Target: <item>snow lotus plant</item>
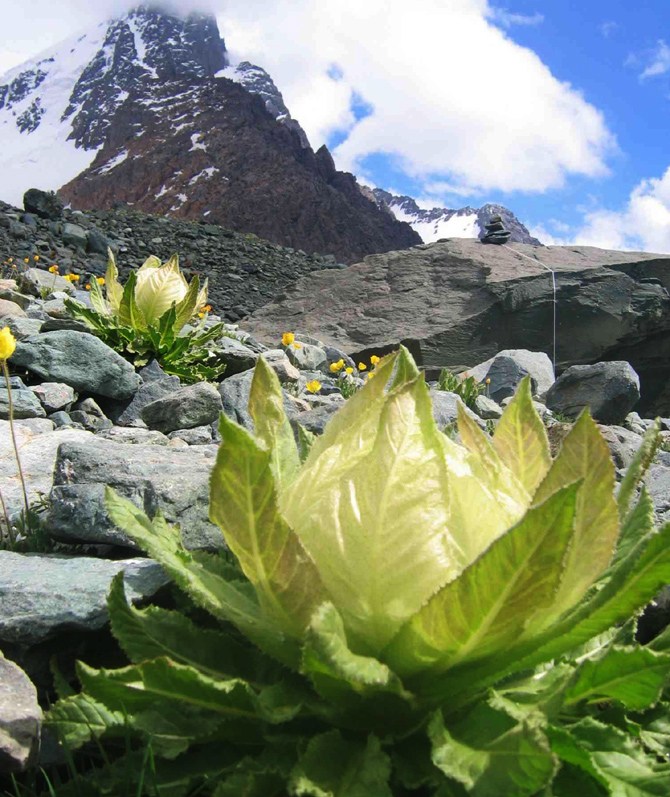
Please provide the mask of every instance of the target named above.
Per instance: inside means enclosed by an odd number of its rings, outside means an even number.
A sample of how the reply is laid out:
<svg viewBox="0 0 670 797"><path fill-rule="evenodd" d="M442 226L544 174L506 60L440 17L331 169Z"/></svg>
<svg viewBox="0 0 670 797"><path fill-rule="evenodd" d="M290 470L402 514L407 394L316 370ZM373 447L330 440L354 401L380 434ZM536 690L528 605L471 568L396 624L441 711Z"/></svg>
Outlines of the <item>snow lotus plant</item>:
<svg viewBox="0 0 670 797"><path fill-rule="evenodd" d="M262 358L254 374L249 407L255 434L221 416L222 442L211 480L210 513L234 556L185 550L178 531L158 516L151 520L128 501L108 490L108 510L115 523L162 565L192 602L179 611L129 606L121 579L114 582L109 601L112 630L132 663L116 671L77 666L83 692L61 699L48 716L70 748L130 731L151 745L153 795L396 797L403 795L502 797L670 795L670 718L663 691L670 671L670 634L666 631L645 647L635 642L635 615L670 578L670 524L655 531L650 496L636 486L654 451L650 434L615 498L613 464L597 426L585 412L573 426L554 461L526 380L506 409L492 440L462 411L459 445L435 428L428 389L406 349L380 361L373 378L340 409L319 439L302 434L298 448L284 412L280 385ZM116 761L96 776L111 779Z"/></svg>
<svg viewBox="0 0 670 797"><path fill-rule="evenodd" d="M219 324L204 330L192 330L185 334L181 332L187 323L197 317L200 309L207 302L207 280L201 288L197 275L188 284L181 272L176 253L163 265L158 257L150 256L138 270L131 272L124 287L120 282L114 254L109 249L109 261L104 281L105 293L96 279L90 282L92 309L71 299L66 299L65 304L72 315L86 323L98 337L117 351L130 357L137 367L146 364L150 358L156 357L166 372L177 375L189 382L217 378L225 369L216 363L216 356L208 346L224 333L223 325Z"/></svg>

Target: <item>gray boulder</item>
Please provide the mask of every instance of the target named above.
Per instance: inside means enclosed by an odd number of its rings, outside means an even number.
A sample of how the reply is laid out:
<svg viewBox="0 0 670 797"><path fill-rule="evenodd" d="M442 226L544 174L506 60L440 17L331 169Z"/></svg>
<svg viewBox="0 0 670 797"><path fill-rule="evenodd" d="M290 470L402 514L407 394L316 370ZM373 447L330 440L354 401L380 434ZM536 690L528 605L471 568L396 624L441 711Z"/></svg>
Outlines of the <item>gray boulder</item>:
<svg viewBox="0 0 670 797"><path fill-rule="evenodd" d="M54 413L63 410L67 412L77 399L77 393L69 385L58 382L44 382L30 388L37 397L42 406L47 413Z"/></svg>
<svg viewBox="0 0 670 797"><path fill-rule="evenodd" d="M136 427L126 427L112 426L111 428L100 431L96 433L96 437L114 442L138 445L167 445L169 441L168 437L159 431Z"/></svg>
<svg viewBox="0 0 670 797"><path fill-rule="evenodd" d="M31 188L24 193L23 200L24 208L26 212L33 213L45 219L52 220L57 220L63 215L64 203L53 191L47 192L35 188Z"/></svg>
<svg viewBox="0 0 670 797"><path fill-rule="evenodd" d="M38 334L43 326L44 321L36 318L18 317L6 317L2 319L2 326L8 326L17 341Z"/></svg>
<svg viewBox="0 0 670 797"><path fill-rule="evenodd" d="M647 478L647 484L654 506L659 524L670 522L670 455L665 462L655 464L651 466Z"/></svg>
<svg viewBox="0 0 670 797"><path fill-rule="evenodd" d="M1 298L0 299L0 319L9 318L27 318L26 314L24 310L20 305L13 301Z"/></svg>
<svg viewBox="0 0 670 797"><path fill-rule="evenodd" d="M13 417L16 419L21 419L45 417L46 413L33 391L26 386L19 377L10 377L11 396L13 407ZM9 401L10 397L4 378L0 383L0 419L9 419Z"/></svg>
<svg viewBox="0 0 670 797"><path fill-rule="evenodd" d="M133 502L152 517L159 509L169 522L180 524L186 547L215 549L223 544L222 532L208 520L209 494L209 480L216 456L216 446L198 446L181 449L169 446L115 443L96 436L84 442L65 443L59 448L54 470L54 485L50 495L51 506L47 522L48 530L54 538L74 542L132 545L122 530L114 525L107 513L104 501L105 486L109 486Z"/></svg>
<svg viewBox="0 0 670 797"><path fill-rule="evenodd" d="M181 429L170 432L168 436L169 440L179 439L190 445L210 445L213 441L213 429L211 425L205 425L193 428Z"/></svg>
<svg viewBox="0 0 670 797"><path fill-rule="evenodd" d="M53 482L53 472L58 446L65 441L88 439L92 437L91 433L72 429L53 431L53 423L46 419L31 419L16 421L15 430L21 463L25 479L29 503L39 500L41 495L49 495ZM23 496L8 422L0 420L0 488L10 517L16 516L23 508Z"/></svg>
<svg viewBox="0 0 670 797"><path fill-rule="evenodd" d="M531 380L531 394L537 394L537 382L525 367L513 357L498 354L494 359L487 373L486 379L490 380L488 391L490 398L499 404L503 399L513 396L522 380L528 375Z"/></svg>
<svg viewBox="0 0 670 797"><path fill-rule="evenodd" d="M258 358L259 354L248 347L235 338L224 336L219 339L216 344L217 358L226 364L225 375L230 376L245 371L254 367Z"/></svg>
<svg viewBox="0 0 670 797"><path fill-rule="evenodd" d="M494 400L484 395L478 395L474 402L474 410L479 417L483 419L498 420L502 415L503 411L501 406L497 404Z"/></svg>
<svg viewBox="0 0 670 797"><path fill-rule="evenodd" d="M621 425L640 397L640 382L637 374L628 362L619 361L597 363L593 365L576 365L569 368L558 378L546 395L546 405L552 411L574 418L585 408L589 408L594 419L605 424Z"/></svg>
<svg viewBox="0 0 670 797"><path fill-rule="evenodd" d="M129 402L115 403L107 408L107 414L117 425L122 426L138 427L145 428L146 424L141 417L141 411L145 406L158 399L171 395L181 387L180 379L176 376L166 374L155 360L139 371L141 382L140 387Z"/></svg>
<svg viewBox="0 0 670 797"><path fill-rule="evenodd" d="M512 395L521 378L527 374L531 376L534 394L543 395L551 387L555 380L555 376L552 362L545 352L532 351L525 349L506 349L499 352L493 357L466 371L465 376L472 376L479 382L484 382L486 378L490 378L489 395L499 402L508 395ZM498 393L505 393L498 398L492 395L494 391ZM515 373L518 375L515 382L513 377Z"/></svg>
<svg viewBox="0 0 670 797"><path fill-rule="evenodd" d="M300 372L290 361L283 349L272 349L264 352L263 357L275 372L281 384L294 383L298 381L300 377Z"/></svg>
<svg viewBox="0 0 670 797"><path fill-rule="evenodd" d="M433 417L439 429L443 430L456 422L458 417L458 407L461 406L466 412L481 428L485 428L485 424L483 420L468 408L457 394L446 391L431 388L430 393L433 409Z"/></svg>
<svg viewBox="0 0 670 797"><path fill-rule="evenodd" d="M75 289L71 283L58 274L53 274L46 270L34 268L30 268L21 274L18 280L19 288L23 291L39 298L43 294L50 295L56 292L63 291L70 295L75 294Z"/></svg>
<svg viewBox="0 0 670 797"><path fill-rule="evenodd" d="M286 352L289 359L294 366L301 370L323 370L327 371L329 365L326 353L323 348L307 343L300 343L300 348L296 348L292 345L287 347Z"/></svg>
<svg viewBox="0 0 670 797"><path fill-rule="evenodd" d="M0 550L0 640L25 647L30 647L67 630L95 630L103 627L107 621L106 599L112 579L123 570L127 596L134 602L151 596L170 581L160 565L150 559L140 558L112 561L88 557L72 557L54 554L22 554Z"/></svg>
<svg viewBox="0 0 670 797"><path fill-rule="evenodd" d="M171 394L145 405L140 412L141 417L148 427L162 432L166 434L179 429L190 429L215 422L222 410L222 402L220 394L215 386L206 382L202 382L183 387Z"/></svg>
<svg viewBox="0 0 670 797"><path fill-rule="evenodd" d="M63 243L68 246L85 251L87 248L88 240L86 232L80 225L69 223L65 223L63 226L62 235Z"/></svg>
<svg viewBox="0 0 670 797"><path fill-rule="evenodd" d="M37 700L37 693L35 687L25 673L14 663L2 657L0 652L0 772L21 771L31 764L38 750L42 716L42 712Z"/></svg>
<svg viewBox="0 0 670 797"><path fill-rule="evenodd" d="M46 381L58 381L69 385L79 392L119 399L130 398L138 389L140 380L132 365L100 340L92 335L70 330L62 330L37 335L18 342L13 358L13 364L23 366Z"/></svg>

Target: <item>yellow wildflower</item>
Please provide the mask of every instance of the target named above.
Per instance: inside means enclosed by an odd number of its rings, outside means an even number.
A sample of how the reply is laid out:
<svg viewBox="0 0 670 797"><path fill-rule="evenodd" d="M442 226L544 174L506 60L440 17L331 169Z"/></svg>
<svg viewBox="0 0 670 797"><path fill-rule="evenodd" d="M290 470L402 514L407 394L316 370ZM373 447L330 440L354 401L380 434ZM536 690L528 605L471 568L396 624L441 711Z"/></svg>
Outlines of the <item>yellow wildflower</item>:
<svg viewBox="0 0 670 797"><path fill-rule="evenodd" d="M321 383L317 380L313 380L306 383L305 387L307 391L313 394L319 392L321 388Z"/></svg>
<svg viewBox="0 0 670 797"><path fill-rule="evenodd" d="M24 263L26 263L26 264L30 262L30 259L27 257L24 258Z"/></svg>
<svg viewBox="0 0 670 797"><path fill-rule="evenodd" d="M57 274L59 270L59 269L58 265L54 264L53 265L49 267L48 271L53 274Z"/></svg>
<svg viewBox="0 0 670 797"><path fill-rule="evenodd" d="M72 282L76 282L80 280L80 275L76 274L72 274L71 273L70 278Z"/></svg>
<svg viewBox="0 0 670 797"><path fill-rule="evenodd" d="M0 332L0 360L7 360L14 353L16 346L16 340L8 326L5 326Z"/></svg>
<svg viewBox="0 0 670 797"><path fill-rule="evenodd" d="M36 261L39 261L40 257L40 256L36 254L33 259Z"/></svg>
<svg viewBox="0 0 670 797"><path fill-rule="evenodd" d="M375 373L373 372L369 372L367 375L367 379L369 380L375 377Z"/></svg>
<svg viewBox="0 0 670 797"><path fill-rule="evenodd" d="M345 370L346 374L351 375L352 375L354 370L353 367L347 367Z"/></svg>
<svg viewBox="0 0 670 797"><path fill-rule="evenodd" d="M491 381L491 379L490 378L486 378L485 383L486 385L490 385Z"/></svg>
<svg viewBox="0 0 670 797"><path fill-rule="evenodd" d="M336 373L340 371L344 368L344 363L343 359L341 359L336 362L331 363L329 367L329 368L332 373Z"/></svg>
<svg viewBox="0 0 670 797"><path fill-rule="evenodd" d="M293 343L293 348L296 349L300 349L302 348L302 344L298 343Z"/></svg>
<svg viewBox="0 0 670 797"><path fill-rule="evenodd" d="M359 371L366 371L367 369L367 365L364 363L359 361L358 366Z"/></svg>
<svg viewBox="0 0 670 797"><path fill-rule="evenodd" d="M97 284L102 286L105 285L105 278L103 277L97 277L96 280Z"/></svg>
<svg viewBox="0 0 670 797"><path fill-rule="evenodd" d="M200 308L200 312L204 314L212 310L212 306L208 304L205 304Z"/></svg>
<svg viewBox="0 0 670 797"><path fill-rule="evenodd" d="M201 319L205 318L205 315L207 315L203 312L199 312L198 315L199 318Z"/></svg>
<svg viewBox="0 0 670 797"><path fill-rule="evenodd" d="M294 343L295 337L293 332L285 332L282 336L282 346L288 346Z"/></svg>
<svg viewBox="0 0 670 797"><path fill-rule="evenodd" d="M372 365L376 365L380 360L380 357L376 355L371 355L370 360L370 361Z"/></svg>
<svg viewBox="0 0 670 797"><path fill-rule="evenodd" d="M89 291L91 290L91 286L90 283L86 283L84 287L85 287L85 289Z"/></svg>

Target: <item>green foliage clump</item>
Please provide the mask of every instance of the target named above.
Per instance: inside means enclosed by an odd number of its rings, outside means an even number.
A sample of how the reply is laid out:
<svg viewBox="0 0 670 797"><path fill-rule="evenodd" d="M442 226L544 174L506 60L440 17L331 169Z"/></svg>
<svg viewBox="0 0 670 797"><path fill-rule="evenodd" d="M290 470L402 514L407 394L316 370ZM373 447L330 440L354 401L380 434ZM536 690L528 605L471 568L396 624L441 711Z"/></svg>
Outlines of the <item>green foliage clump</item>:
<svg viewBox="0 0 670 797"><path fill-rule="evenodd" d="M78 664L82 692L64 698L49 711L48 722L71 749L129 732L151 744L156 795L364 797L572 797L578 795L665 795L670 793L670 707L664 691L670 672L670 634L666 631L647 646L636 644L634 615L670 580L670 523L655 531L649 494L635 490L648 459L653 432L615 499L613 463L595 422L585 412L573 426L554 460L526 378L490 438L462 411L459 417L460 445L440 433L434 424L428 388L406 349L379 362L375 376L337 412L321 437L297 445L284 411L279 381L261 357L255 370L249 406L256 434L221 416L222 443L211 480L210 518L220 526L236 566L220 555L185 550L178 530L108 490L107 503L112 520L164 568L210 622L193 612L131 607L119 576L108 599L112 630L132 663L114 671Z"/></svg>
<svg viewBox="0 0 670 797"><path fill-rule="evenodd" d="M155 358L167 373L178 376L188 383L218 379L226 368L217 358L215 342L226 334L222 323L205 329L200 325L184 333L184 327L199 314L207 299L207 284L201 288L197 275L188 284L181 273L176 254L163 265L157 257L150 256L137 272L132 272L123 287L118 279L118 272L113 254L110 250L108 267L104 281L105 295L97 280L91 280L91 295L92 309L72 299L65 299L65 305L72 316L85 322L95 335L138 367Z"/></svg>
<svg viewBox="0 0 670 797"><path fill-rule="evenodd" d="M437 385L437 389L454 393L460 397L467 407L473 409L476 398L484 392L486 388L484 384L477 382L474 376L470 376L462 378L450 371L449 369L443 368L440 373Z"/></svg>

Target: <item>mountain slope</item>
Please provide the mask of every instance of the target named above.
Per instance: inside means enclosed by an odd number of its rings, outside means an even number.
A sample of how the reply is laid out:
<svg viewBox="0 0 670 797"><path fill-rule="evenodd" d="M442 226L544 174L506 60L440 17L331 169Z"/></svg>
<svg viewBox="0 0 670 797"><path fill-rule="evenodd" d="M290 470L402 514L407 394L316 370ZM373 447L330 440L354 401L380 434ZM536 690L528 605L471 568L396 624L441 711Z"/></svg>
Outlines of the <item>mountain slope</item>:
<svg viewBox="0 0 670 797"><path fill-rule="evenodd" d="M501 205L488 203L479 208L465 207L458 209L441 208L421 209L413 198L406 196L398 196L378 188L371 191L376 201L391 212L397 220L408 222L426 244L445 238L481 238L485 232L485 226L493 215L500 215L506 228L512 232L510 241L535 245L541 245L539 240L531 236L528 230L509 209Z"/></svg>
<svg viewBox="0 0 670 797"><path fill-rule="evenodd" d="M314 154L300 125L291 118L273 81L261 68L244 62L232 69L214 17L197 13L182 17L142 5L135 10L70 41L0 79L0 169L4 177L1 197L18 205L27 187L62 188L62 195L78 208L109 208L120 202L132 203L139 210L219 223L240 231L256 233L276 243L334 255L349 263L371 253L403 248L421 242L416 233L363 196L353 176L336 171L327 149Z"/></svg>

